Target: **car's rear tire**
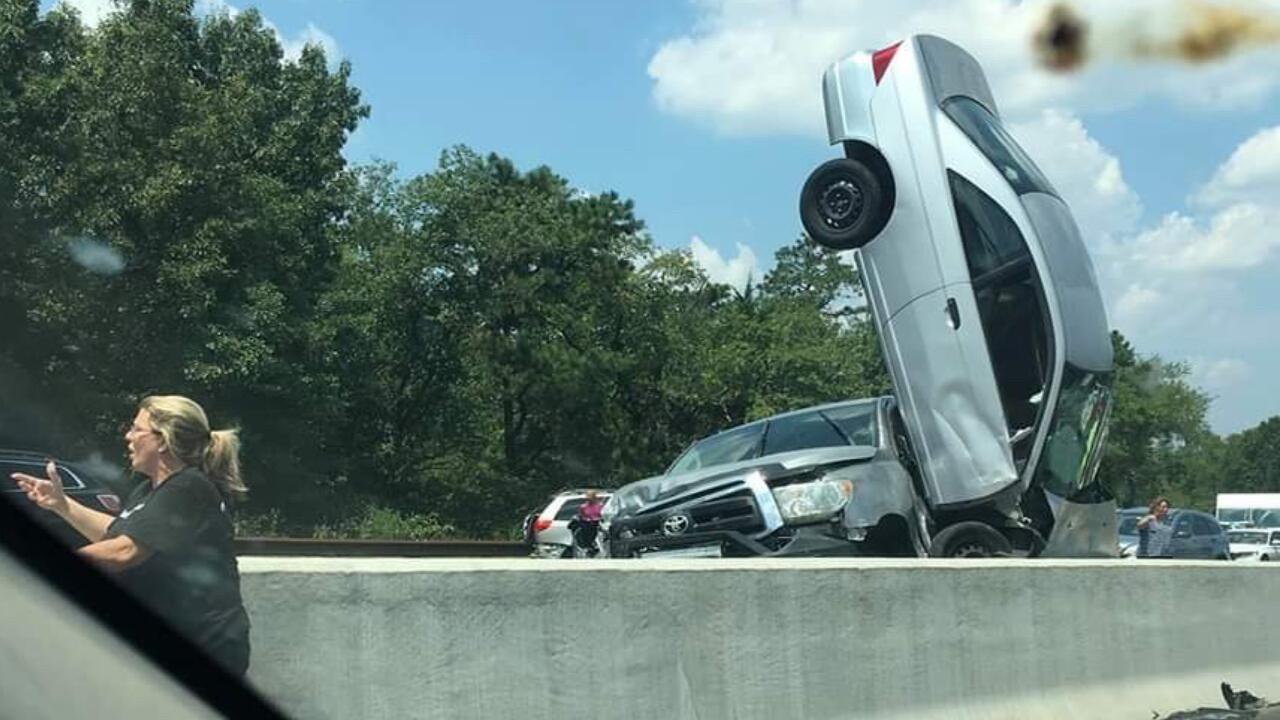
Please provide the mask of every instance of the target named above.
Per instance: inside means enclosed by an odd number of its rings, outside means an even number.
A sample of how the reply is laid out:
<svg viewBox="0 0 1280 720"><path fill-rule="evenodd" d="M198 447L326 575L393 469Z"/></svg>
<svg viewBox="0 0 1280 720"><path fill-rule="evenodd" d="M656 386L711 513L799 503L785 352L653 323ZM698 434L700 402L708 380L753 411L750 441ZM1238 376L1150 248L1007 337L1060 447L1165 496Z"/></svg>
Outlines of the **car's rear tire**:
<svg viewBox="0 0 1280 720"><path fill-rule="evenodd" d="M930 557L952 558L1001 557L1009 556L1012 551L1012 544L1004 535L985 523L973 521L965 521L948 526L934 536L929 549Z"/></svg>
<svg viewBox="0 0 1280 720"><path fill-rule="evenodd" d="M871 157L834 159L822 164L811 173L803 186L800 199L800 212L802 223L810 238L827 249L846 250L860 248L877 236L886 224L892 211L893 199L892 179L883 161L877 162ZM876 153L868 148L867 153Z"/></svg>

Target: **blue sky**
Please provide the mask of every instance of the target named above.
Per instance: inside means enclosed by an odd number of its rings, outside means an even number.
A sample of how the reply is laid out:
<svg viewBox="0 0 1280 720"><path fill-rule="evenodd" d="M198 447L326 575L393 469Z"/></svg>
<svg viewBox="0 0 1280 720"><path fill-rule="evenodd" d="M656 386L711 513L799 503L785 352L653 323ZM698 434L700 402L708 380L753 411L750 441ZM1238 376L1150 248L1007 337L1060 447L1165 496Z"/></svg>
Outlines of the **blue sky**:
<svg viewBox="0 0 1280 720"><path fill-rule="evenodd" d="M812 167L835 154L822 133L819 78L826 64L853 50L883 46L911 32L936 32L965 46L985 66L1004 119L1073 207L1093 253L1113 326L1131 338L1140 351L1191 364L1195 382L1215 397L1209 419L1217 432L1236 432L1280 412L1280 375L1271 371L1280 348L1280 291L1273 280L1280 261L1280 154L1280 54L1275 47L1251 48L1218 62L1200 66L1128 59L1122 38L1171 38L1197 6L1189 0L1082 0L1076 5L1105 39L1093 62L1077 75L1051 75L1032 62L1028 39L1047 1L953 0L884 3L871 0L699 0L653 3L589 0L460 2L393 0L263 0L255 4L292 53L308 40L353 63L353 80L373 112L351 139L346 154L355 161L392 160L406 176L432 170L442 149L458 143L509 157L525 168L545 163L583 190L615 190L633 201L659 247L689 249L713 278L737 284L768 271L775 250L798 237L797 192ZM72 0L90 21L110 7L110 0ZM1280 17L1280 0L1242 3L1261 16ZM201 11L243 9L251 3L197 0Z"/></svg>

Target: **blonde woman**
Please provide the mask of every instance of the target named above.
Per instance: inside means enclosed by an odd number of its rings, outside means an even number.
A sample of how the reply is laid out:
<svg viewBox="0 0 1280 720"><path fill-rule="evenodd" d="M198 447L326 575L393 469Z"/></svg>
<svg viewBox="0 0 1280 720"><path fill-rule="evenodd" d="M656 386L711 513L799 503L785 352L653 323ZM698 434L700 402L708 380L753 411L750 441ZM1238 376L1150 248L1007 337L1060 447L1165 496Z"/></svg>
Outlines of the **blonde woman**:
<svg viewBox="0 0 1280 720"><path fill-rule="evenodd" d="M132 469L147 478L128 497L118 518L92 509L66 496L54 463L47 464L45 479L19 473L12 476L35 504L59 515L91 542L76 552L118 579L236 675L245 674L249 659L249 621L242 602L238 569L232 545L233 528L227 511L233 499L246 492L239 471L239 443L235 430L211 431L206 414L196 402L181 396L153 396L145 398L124 436Z"/></svg>

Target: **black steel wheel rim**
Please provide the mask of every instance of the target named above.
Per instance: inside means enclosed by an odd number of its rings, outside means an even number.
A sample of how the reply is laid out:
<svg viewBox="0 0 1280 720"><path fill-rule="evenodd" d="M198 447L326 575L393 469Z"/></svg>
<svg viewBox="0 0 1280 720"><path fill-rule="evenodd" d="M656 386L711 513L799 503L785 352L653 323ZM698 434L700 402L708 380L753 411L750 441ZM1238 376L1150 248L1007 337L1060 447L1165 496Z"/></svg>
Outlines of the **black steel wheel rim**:
<svg viewBox="0 0 1280 720"><path fill-rule="evenodd" d="M852 225L862 211L864 203L864 197L860 188L848 180L838 180L827 185L819 196L819 206L824 222L829 226L836 229L842 229Z"/></svg>

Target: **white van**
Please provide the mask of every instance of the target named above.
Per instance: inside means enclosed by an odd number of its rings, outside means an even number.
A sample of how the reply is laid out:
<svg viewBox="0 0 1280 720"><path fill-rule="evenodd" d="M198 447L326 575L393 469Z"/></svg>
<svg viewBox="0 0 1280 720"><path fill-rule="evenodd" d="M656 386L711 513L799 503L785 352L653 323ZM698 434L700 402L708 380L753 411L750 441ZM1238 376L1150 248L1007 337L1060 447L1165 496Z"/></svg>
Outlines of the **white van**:
<svg viewBox="0 0 1280 720"><path fill-rule="evenodd" d="M1217 497L1215 517L1224 529L1231 529L1249 527L1280 527L1280 493L1219 493Z"/></svg>

